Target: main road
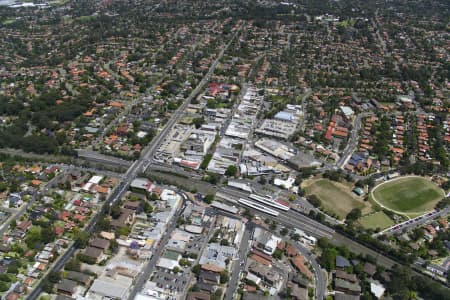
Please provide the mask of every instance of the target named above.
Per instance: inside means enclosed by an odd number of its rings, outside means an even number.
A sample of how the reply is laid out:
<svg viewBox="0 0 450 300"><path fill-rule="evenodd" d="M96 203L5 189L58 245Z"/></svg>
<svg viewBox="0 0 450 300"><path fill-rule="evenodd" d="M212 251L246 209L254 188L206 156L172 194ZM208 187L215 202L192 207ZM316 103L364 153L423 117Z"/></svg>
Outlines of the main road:
<svg viewBox="0 0 450 300"><path fill-rule="evenodd" d="M209 81L211 76L214 72L216 68L223 56L225 52L229 47L233 41L238 35L242 28L242 24L241 27L235 32L233 36L223 49L219 53L215 61L213 62L208 71L200 82L183 103L173 114L172 118L168 122L163 129L158 135L147 147L143 152L138 162L142 172L147 168L149 164L154 162L154 155L159 147L164 138L165 138L172 128L178 121L180 117L181 117L191 101L193 99L201 92ZM141 168L145 164L146 168Z"/></svg>
<svg viewBox="0 0 450 300"><path fill-rule="evenodd" d="M158 245L158 247L153 254L151 258L145 265L142 272L138 276L131 290L127 299L132 300L136 297L137 294L143 287L153 271L160 257L164 250L164 249L170 238L170 236L176 227L177 225L177 220L184 210L185 206L185 203L183 203L183 207L177 211L171 222L169 223L165 233Z"/></svg>
<svg viewBox="0 0 450 300"><path fill-rule="evenodd" d="M250 244L251 234L253 230L253 223L247 223L240 242L239 248L236 259L232 259L231 270L231 275L228 284L227 288L224 295L224 300L232 300L235 298L234 296L237 291L241 273L243 270L245 265Z"/></svg>
<svg viewBox="0 0 450 300"><path fill-rule="evenodd" d="M134 162L129 168L118 185L104 203L102 207L102 211L106 211L120 200L129 187L131 183L137 176L141 172L145 171L144 166L148 166L153 159L154 154L164 139L173 127L178 121L183 111L185 111L192 99L194 99L205 86L209 80L226 51L240 32L243 25L241 25L236 31L228 43L222 48L217 57L210 67L207 73L197 86L185 100L181 106L175 111L172 117L165 125L159 133L143 150L139 159ZM62 256L56 262L47 273L48 275L52 271L58 271L62 269L65 264L76 251L75 245L73 243ZM45 280L46 275L25 299L32 300L37 299L42 291L42 287ZM99 212L89 222L85 229L85 232L92 233L95 226L100 217L101 213Z"/></svg>

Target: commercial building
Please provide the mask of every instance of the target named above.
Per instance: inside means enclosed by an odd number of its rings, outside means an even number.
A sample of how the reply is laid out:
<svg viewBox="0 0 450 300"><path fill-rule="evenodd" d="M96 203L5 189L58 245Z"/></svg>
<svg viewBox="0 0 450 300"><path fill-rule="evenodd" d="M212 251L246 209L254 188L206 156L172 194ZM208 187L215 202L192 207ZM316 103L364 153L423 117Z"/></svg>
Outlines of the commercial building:
<svg viewBox="0 0 450 300"><path fill-rule="evenodd" d="M121 300L126 298L127 293L130 286L124 285L122 281L105 278L100 279L96 279L92 285L89 291L88 296L89 299L103 299L104 298Z"/></svg>
<svg viewBox="0 0 450 300"><path fill-rule="evenodd" d="M269 255L271 255L275 252L277 245L281 242L281 238L275 236L271 233L270 232L258 227L256 227L254 233L254 246L259 249L260 249L265 253Z"/></svg>
<svg viewBox="0 0 450 300"><path fill-rule="evenodd" d="M283 160L288 160L295 156L295 149L291 148L286 145L275 140L264 138L260 138L255 144L256 147L269 154L275 157L279 158Z"/></svg>
<svg viewBox="0 0 450 300"><path fill-rule="evenodd" d="M264 135L269 136L280 138L286 140L296 131L297 124L292 122L288 122L276 119L265 119L260 127L255 130L256 132Z"/></svg>
<svg viewBox="0 0 450 300"><path fill-rule="evenodd" d="M213 244L208 244L201 257L199 263L201 265L211 265L216 267L219 269L224 270L226 267L226 259L233 259L238 251L234 247L228 246L224 246L217 243L211 243Z"/></svg>
<svg viewBox="0 0 450 300"><path fill-rule="evenodd" d="M279 111L274 117L274 119L287 122L293 122L295 119L294 113L285 111Z"/></svg>
<svg viewBox="0 0 450 300"><path fill-rule="evenodd" d="M148 179L142 178L137 178L133 180L130 185L131 189L135 189L139 190L150 191L152 187L152 181L151 183Z"/></svg>

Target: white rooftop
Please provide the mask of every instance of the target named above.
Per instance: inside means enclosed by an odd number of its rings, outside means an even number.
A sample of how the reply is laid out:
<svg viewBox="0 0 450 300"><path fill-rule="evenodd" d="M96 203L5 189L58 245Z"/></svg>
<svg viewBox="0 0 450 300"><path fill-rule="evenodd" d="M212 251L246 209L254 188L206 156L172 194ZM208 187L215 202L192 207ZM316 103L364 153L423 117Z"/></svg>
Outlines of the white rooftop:
<svg viewBox="0 0 450 300"><path fill-rule="evenodd" d="M100 182L103 178L103 176L98 175L94 175L89 181L89 183L97 184L101 183Z"/></svg>
<svg viewBox="0 0 450 300"><path fill-rule="evenodd" d="M176 267L178 266L178 262L174 260L168 259L163 257L158 261L157 266L165 269L169 269L171 270Z"/></svg>
<svg viewBox="0 0 450 300"><path fill-rule="evenodd" d="M379 299L382 297L386 289L385 288L381 283L377 281L371 280L370 284L371 292Z"/></svg>
<svg viewBox="0 0 450 300"><path fill-rule="evenodd" d="M127 292L128 288L120 285L117 280L100 279L96 279L90 289L89 292L114 299L125 299L126 297Z"/></svg>

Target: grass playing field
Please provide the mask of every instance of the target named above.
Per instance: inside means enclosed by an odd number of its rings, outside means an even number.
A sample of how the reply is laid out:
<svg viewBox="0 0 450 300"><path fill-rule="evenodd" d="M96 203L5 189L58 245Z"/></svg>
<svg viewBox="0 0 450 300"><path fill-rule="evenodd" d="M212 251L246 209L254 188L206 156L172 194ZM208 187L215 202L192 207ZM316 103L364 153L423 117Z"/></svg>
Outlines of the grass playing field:
<svg viewBox="0 0 450 300"><path fill-rule="evenodd" d="M394 225L394 223L384 212L380 211L375 213L361 217L358 221L361 225L363 227L366 229L378 229L376 228L384 229Z"/></svg>
<svg viewBox="0 0 450 300"><path fill-rule="evenodd" d="M409 216L414 216L433 209L436 204L444 196L444 192L436 185L423 177L405 177L386 182L374 188L371 194L374 200L386 208L398 213L402 213Z"/></svg>
<svg viewBox="0 0 450 300"><path fill-rule="evenodd" d="M331 181L327 179L314 179L305 183L304 188L307 195L315 195L321 200L323 208L327 211L336 213L343 220L349 212L354 208L364 209L366 205L363 201L356 199L356 196L352 195L350 188L342 184L336 183Z"/></svg>

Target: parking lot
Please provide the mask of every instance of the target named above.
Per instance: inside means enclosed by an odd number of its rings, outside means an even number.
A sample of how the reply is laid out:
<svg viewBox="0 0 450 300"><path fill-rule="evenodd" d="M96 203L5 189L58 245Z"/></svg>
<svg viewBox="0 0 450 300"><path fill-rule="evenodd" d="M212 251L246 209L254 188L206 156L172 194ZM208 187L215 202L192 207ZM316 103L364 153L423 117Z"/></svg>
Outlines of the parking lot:
<svg viewBox="0 0 450 300"><path fill-rule="evenodd" d="M198 255L200 254L201 249L204 242L205 236L203 235L196 235L198 236L194 236L194 238L186 244L186 252L190 253L194 253Z"/></svg>

